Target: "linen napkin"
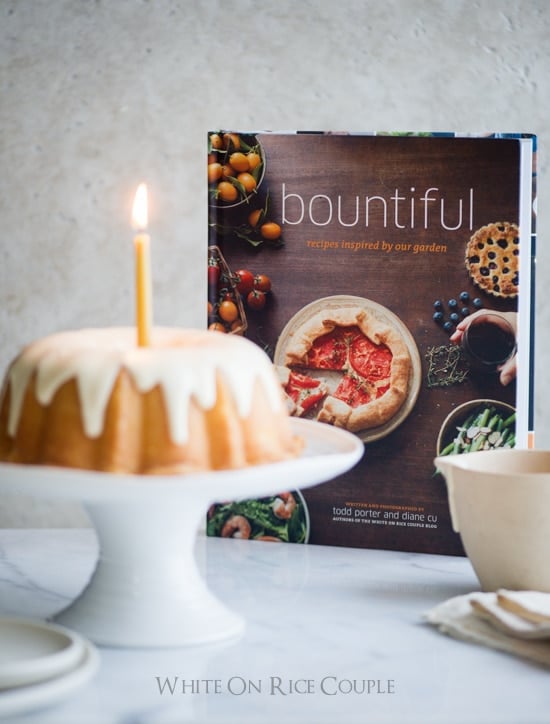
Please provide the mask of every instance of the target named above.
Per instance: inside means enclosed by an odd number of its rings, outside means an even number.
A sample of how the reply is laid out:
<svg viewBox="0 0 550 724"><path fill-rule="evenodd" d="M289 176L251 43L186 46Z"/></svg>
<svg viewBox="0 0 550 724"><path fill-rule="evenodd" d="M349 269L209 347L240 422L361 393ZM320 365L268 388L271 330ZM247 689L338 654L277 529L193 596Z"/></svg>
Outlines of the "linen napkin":
<svg viewBox="0 0 550 724"><path fill-rule="evenodd" d="M453 598L435 607L425 614L426 621L435 626L442 632L459 639L483 645L534 661L550 668L550 593L543 593L535 591L510 591L503 588L494 593L473 593Z"/></svg>

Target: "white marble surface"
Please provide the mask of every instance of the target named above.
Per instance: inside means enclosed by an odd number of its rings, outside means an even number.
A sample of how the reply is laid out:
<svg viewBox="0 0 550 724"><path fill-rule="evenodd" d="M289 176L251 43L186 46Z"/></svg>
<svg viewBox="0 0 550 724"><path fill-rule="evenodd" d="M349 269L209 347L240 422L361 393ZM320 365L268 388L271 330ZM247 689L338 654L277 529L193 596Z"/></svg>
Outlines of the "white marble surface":
<svg viewBox="0 0 550 724"><path fill-rule="evenodd" d="M550 133L550 6L546 0L384 0L347 0L344 4L326 0L204 0L196 3L183 0L1 0L0 19L0 371L24 343L59 328L132 323L133 313L130 208L136 185L143 179L150 185L155 318L160 324L204 324L206 229L206 184L204 165L206 130L221 126L247 129L530 131L539 135L539 247L537 309L537 445L550 448L550 377L544 373L550 360L550 308L545 299L550 278L548 152ZM82 525L86 519L73 506L9 499L0 504L0 526Z"/></svg>
<svg viewBox="0 0 550 724"><path fill-rule="evenodd" d="M10 724L168 724L277 723L391 722L397 724L531 724L549 722L550 700L548 670L501 653L448 638L423 622L423 612L448 598L478 589L478 585L467 558L213 539L198 536L196 550L198 563L213 593L248 620L244 637L224 645L174 649L126 649L100 647L101 666L93 680L53 708L9 717ZM65 607L87 583L96 561L97 547L92 530L13 530L0 531L0 614L48 617ZM363 680L375 680L371 694L339 693L336 681L345 689L354 681L359 688ZM178 687L173 695L158 688L168 680ZM291 679L302 692L289 694Z"/></svg>

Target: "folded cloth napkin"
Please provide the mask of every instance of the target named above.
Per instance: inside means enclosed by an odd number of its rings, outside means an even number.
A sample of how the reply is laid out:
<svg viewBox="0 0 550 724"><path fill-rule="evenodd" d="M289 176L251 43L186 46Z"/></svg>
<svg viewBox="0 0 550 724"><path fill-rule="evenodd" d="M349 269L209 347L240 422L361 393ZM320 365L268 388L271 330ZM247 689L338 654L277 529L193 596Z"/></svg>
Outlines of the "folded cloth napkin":
<svg viewBox="0 0 550 724"><path fill-rule="evenodd" d="M435 607L425 614L426 621L438 627L440 631L460 639L484 645L534 661L550 668L550 594L532 591L512 591L501 589L494 593L474 593L453 598Z"/></svg>

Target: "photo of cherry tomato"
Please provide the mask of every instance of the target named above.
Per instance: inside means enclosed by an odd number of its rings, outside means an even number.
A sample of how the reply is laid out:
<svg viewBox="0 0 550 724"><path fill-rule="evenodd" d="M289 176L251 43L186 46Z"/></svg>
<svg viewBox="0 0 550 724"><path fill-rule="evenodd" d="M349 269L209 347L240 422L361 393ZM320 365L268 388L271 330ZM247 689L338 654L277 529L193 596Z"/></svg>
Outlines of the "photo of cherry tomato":
<svg viewBox="0 0 550 724"><path fill-rule="evenodd" d="M213 331L225 333L226 331L225 327L224 326L221 322L213 322L209 325L208 329L209 331Z"/></svg>
<svg viewBox="0 0 550 724"><path fill-rule="evenodd" d="M235 334L240 335L244 335L244 329L242 323L240 319L238 319L231 323L230 327L230 331Z"/></svg>
<svg viewBox="0 0 550 724"><path fill-rule="evenodd" d="M212 162L208 164L208 183L210 184L214 183L220 179L222 175L222 165L217 162Z"/></svg>
<svg viewBox="0 0 550 724"><path fill-rule="evenodd" d="M208 285L212 287L217 285L220 277L220 268L217 262L213 261L214 260L209 260L208 267Z"/></svg>
<svg viewBox="0 0 550 724"><path fill-rule="evenodd" d="M242 185L248 195L256 189L257 183L254 177L250 173L246 172L240 172L237 177L237 181ZM221 174L221 168L220 170L220 176Z"/></svg>
<svg viewBox="0 0 550 724"><path fill-rule="evenodd" d="M267 293L271 291L272 285L271 280L268 275L262 274L257 274L254 278L254 289L262 292Z"/></svg>
<svg viewBox="0 0 550 724"><path fill-rule="evenodd" d="M217 197L222 200L228 202L233 202L237 200L238 196L238 190L234 185L227 181L221 181L217 187Z"/></svg>
<svg viewBox="0 0 550 724"><path fill-rule="evenodd" d="M264 215L264 209L254 209L248 216L248 224L253 228L257 227L260 221Z"/></svg>
<svg viewBox="0 0 550 724"><path fill-rule="evenodd" d="M231 323L238 319L239 313L236 303L229 299L225 299L219 303L218 313L220 317L224 322Z"/></svg>
<svg viewBox="0 0 550 724"><path fill-rule="evenodd" d="M253 170L259 166L262 162L260 154L255 151L251 151L247 153L247 157L249 164L249 170Z"/></svg>
<svg viewBox="0 0 550 724"><path fill-rule="evenodd" d="M245 172L249 170L250 166L249 160L245 154L241 152L235 152L230 155L229 160L230 165L238 172Z"/></svg>
<svg viewBox="0 0 550 724"><path fill-rule="evenodd" d="M281 226L275 222L269 221L260 226L260 233L264 239L274 241L280 238L282 231Z"/></svg>
<svg viewBox="0 0 550 724"><path fill-rule="evenodd" d="M239 269L235 274L236 280L236 288L241 295L246 296L254 287L254 282L255 278L253 273L249 270L245 269Z"/></svg>
<svg viewBox="0 0 550 724"><path fill-rule="evenodd" d="M250 309L258 311L264 308L266 303L266 294L260 290L254 289L247 295L247 303Z"/></svg>

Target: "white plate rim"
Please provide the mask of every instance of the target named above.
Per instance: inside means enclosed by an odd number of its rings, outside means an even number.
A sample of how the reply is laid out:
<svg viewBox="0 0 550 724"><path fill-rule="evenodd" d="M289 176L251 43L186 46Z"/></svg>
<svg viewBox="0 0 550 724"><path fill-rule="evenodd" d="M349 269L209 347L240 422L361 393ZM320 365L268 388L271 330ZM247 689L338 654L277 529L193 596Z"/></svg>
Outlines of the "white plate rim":
<svg viewBox="0 0 550 724"><path fill-rule="evenodd" d="M75 667L81 659L85 646L85 641L81 636L59 625L46 622L36 619L13 616L1 616L0 621L0 649L3 655L14 655L14 660L10 662L0 663L0 692L8 691L16 687L28 685L60 676ZM17 657L17 651L10 647L13 643L2 638L2 628L10 629L17 629L18 634L22 635L26 632L26 641L34 639L38 648L36 656L22 659ZM42 655L39 651L41 644L44 640L49 640L56 648L50 653Z"/></svg>
<svg viewBox="0 0 550 724"><path fill-rule="evenodd" d="M98 670L100 662L99 652L93 644L83 638L84 646L80 661L74 668L62 675L42 682L5 691L0 696L0 718L54 704L66 697L75 690L87 683Z"/></svg>

